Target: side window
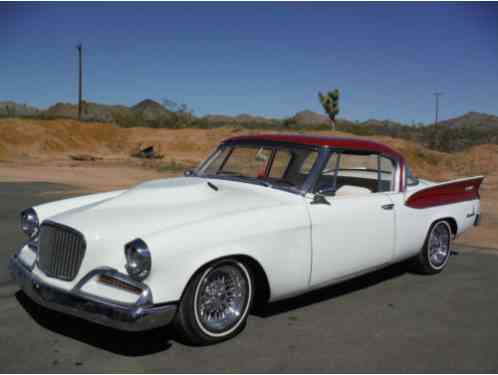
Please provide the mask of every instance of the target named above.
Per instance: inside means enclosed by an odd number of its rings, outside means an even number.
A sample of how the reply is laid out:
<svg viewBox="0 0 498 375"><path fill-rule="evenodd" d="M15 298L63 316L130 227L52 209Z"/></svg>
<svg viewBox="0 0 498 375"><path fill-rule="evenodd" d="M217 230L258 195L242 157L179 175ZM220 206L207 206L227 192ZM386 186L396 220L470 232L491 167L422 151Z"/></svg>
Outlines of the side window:
<svg viewBox="0 0 498 375"><path fill-rule="evenodd" d="M409 186L415 186L419 184L419 182L418 178L414 176L412 171L410 167L407 166L406 169L406 185Z"/></svg>
<svg viewBox="0 0 498 375"><path fill-rule="evenodd" d="M322 190L325 195L356 195L392 191L394 186L394 174L395 166L392 160L383 156L376 154L333 153L330 157L318 180L317 190Z"/></svg>
<svg viewBox="0 0 498 375"><path fill-rule="evenodd" d="M277 179L283 178L288 166L291 159L291 153L287 150L276 150L276 153L274 157L269 175L269 177Z"/></svg>
<svg viewBox="0 0 498 375"><path fill-rule="evenodd" d="M379 175L380 179L378 192L384 192L393 191L394 189L395 166L394 162L390 159L386 157L380 156L379 163L380 170L379 171Z"/></svg>

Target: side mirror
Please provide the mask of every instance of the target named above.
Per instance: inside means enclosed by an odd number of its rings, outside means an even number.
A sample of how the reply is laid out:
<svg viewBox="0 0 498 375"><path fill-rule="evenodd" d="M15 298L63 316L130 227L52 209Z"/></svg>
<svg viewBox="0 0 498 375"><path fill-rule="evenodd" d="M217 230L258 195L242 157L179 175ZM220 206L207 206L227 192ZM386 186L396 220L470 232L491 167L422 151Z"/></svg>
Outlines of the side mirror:
<svg viewBox="0 0 498 375"><path fill-rule="evenodd" d="M326 197L335 195L335 188L330 187L326 187L317 191L314 195L311 204L323 204L330 205L330 203L327 199Z"/></svg>
<svg viewBox="0 0 498 375"><path fill-rule="evenodd" d="M184 171L184 176L186 177L195 176L195 172L191 169L188 169Z"/></svg>
<svg viewBox="0 0 498 375"><path fill-rule="evenodd" d="M330 203L323 194L322 194L318 192L316 193L315 193L312 200L310 204L321 204L330 205Z"/></svg>

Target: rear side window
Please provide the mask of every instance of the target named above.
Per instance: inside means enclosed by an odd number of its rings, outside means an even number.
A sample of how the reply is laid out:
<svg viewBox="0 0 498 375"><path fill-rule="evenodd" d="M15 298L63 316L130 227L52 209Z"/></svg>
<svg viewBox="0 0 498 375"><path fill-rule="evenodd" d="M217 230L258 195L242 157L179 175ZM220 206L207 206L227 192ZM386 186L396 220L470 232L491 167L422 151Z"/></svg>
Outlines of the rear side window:
<svg viewBox="0 0 498 375"><path fill-rule="evenodd" d="M328 195L352 195L382 192L386 192L394 190L394 179L395 163L390 159L378 154L332 153L327 164L323 170L319 179L318 186L318 190L326 190Z"/></svg>
<svg viewBox="0 0 498 375"><path fill-rule="evenodd" d="M406 170L406 185L409 186L415 186L419 184L419 182L418 178L414 176L412 170L407 165Z"/></svg>

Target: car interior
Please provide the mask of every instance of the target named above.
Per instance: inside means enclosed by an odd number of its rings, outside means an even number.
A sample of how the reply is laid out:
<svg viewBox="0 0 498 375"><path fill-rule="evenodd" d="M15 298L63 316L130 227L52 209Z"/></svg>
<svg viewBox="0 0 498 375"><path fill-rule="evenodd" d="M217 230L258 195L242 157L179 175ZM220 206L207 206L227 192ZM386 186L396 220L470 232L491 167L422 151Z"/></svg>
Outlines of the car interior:
<svg viewBox="0 0 498 375"><path fill-rule="evenodd" d="M359 154L342 152L332 154L326 166L322 172L318 180L315 191L327 195L345 196L346 195L359 195L382 192L391 191L394 185L393 181L394 175L394 162L390 159L381 155L375 154Z"/></svg>

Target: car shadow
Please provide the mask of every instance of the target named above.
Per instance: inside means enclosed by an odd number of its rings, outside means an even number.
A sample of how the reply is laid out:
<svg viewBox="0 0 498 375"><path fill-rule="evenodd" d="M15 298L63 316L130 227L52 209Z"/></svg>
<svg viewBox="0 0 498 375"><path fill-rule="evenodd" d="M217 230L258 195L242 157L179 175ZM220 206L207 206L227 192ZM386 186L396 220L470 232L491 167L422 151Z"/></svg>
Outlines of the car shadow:
<svg viewBox="0 0 498 375"><path fill-rule="evenodd" d="M169 350L172 346L172 341L188 345L170 326L163 327L143 332L129 332L117 330L96 324L83 319L44 308L33 301L22 291L18 291L15 296L19 303L32 318L41 326L51 331L116 354L131 357L143 356ZM396 264L374 272L331 286L278 302L257 306L250 314L263 318L272 316L317 303L372 286L392 278L398 277L407 272L406 267L402 264Z"/></svg>
<svg viewBox="0 0 498 375"><path fill-rule="evenodd" d="M130 357L134 357L157 353L167 350L172 346L171 340L181 342L170 327L165 327L142 332L129 332L117 330L103 326L84 320L80 318L47 309L37 304L32 300L22 291L18 291L15 295L15 297L28 314L42 327L56 333L60 334L113 353Z"/></svg>
<svg viewBox="0 0 498 375"><path fill-rule="evenodd" d="M398 263L364 275L310 292L299 296L268 304L261 304L253 308L252 315L263 318L283 313L331 299L363 289L403 275L408 272L408 267L403 263Z"/></svg>

